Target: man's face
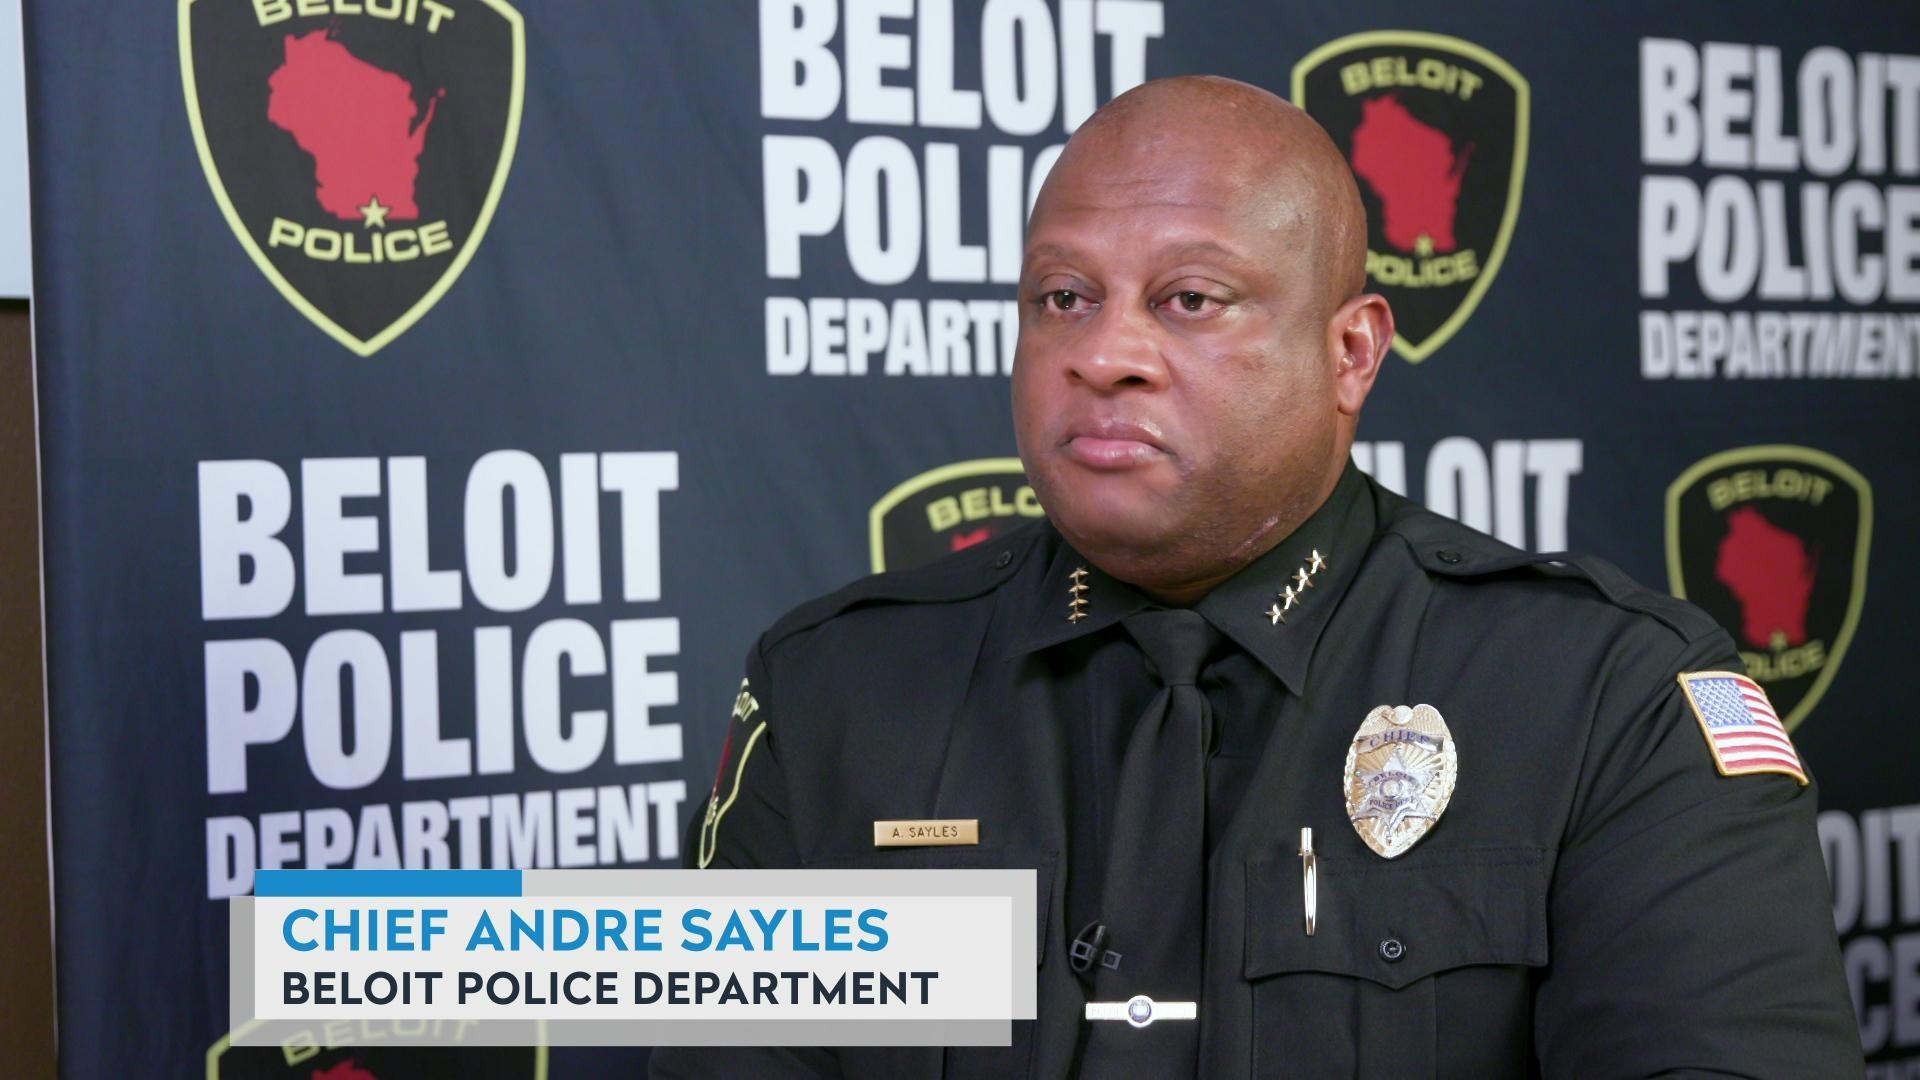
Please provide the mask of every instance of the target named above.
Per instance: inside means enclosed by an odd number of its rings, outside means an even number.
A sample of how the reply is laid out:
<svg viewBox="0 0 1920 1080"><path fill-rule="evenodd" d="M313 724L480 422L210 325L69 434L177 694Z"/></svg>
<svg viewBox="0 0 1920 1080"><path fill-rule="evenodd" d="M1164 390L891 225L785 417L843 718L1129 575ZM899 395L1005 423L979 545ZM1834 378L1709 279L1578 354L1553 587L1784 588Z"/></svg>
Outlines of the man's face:
<svg viewBox="0 0 1920 1080"><path fill-rule="evenodd" d="M1320 495L1338 441L1334 381L1328 358L1326 286L1312 270L1304 208L1271 185L1249 180L1247 163L1161 146L1107 156L1085 155L1052 177L1030 223L1021 287L1021 321L1013 385L1014 418L1021 456L1048 515L1082 553L1120 552L1119 560L1159 573L1204 557L1227 558L1252 548L1281 520L1294 525Z"/></svg>

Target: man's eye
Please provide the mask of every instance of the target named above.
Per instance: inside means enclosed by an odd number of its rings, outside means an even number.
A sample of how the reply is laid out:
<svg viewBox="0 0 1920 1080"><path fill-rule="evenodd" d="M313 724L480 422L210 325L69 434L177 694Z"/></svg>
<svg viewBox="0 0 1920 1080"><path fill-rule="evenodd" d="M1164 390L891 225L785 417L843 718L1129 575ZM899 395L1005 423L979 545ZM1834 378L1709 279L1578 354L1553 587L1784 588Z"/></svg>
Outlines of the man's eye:
<svg viewBox="0 0 1920 1080"><path fill-rule="evenodd" d="M1057 310L1066 311L1072 311L1080 298L1078 293L1071 290L1055 290L1048 294L1049 301Z"/></svg>
<svg viewBox="0 0 1920 1080"><path fill-rule="evenodd" d="M1198 313L1204 309L1208 299L1204 294L1194 291L1182 291L1174 295L1175 302L1185 311L1191 313Z"/></svg>

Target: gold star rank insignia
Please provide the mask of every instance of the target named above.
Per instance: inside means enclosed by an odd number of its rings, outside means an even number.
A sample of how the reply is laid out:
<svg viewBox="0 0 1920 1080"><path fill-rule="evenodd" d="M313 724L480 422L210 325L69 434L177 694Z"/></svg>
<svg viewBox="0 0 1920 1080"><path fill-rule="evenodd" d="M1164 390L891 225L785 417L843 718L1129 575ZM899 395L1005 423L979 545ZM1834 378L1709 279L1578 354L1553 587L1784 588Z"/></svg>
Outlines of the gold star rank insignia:
<svg viewBox="0 0 1920 1080"><path fill-rule="evenodd" d="M1084 582L1089 571L1083 564L1068 575L1073 582L1068 591L1070 596L1067 619L1071 624L1087 617L1085 593L1090 589Z"/></svg>

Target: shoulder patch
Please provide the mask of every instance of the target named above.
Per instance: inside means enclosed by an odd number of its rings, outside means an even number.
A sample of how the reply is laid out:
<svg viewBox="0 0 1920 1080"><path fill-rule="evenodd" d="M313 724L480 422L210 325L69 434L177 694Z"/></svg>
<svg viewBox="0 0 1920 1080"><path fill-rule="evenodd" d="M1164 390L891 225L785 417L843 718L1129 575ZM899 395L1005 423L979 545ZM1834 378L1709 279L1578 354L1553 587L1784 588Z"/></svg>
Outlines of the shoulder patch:
<svg viewBox="0 0 1920 1080"><path fill-rule="evenodd" d="M1728 777L1770 772L1791 776L1804 786L1809 779L1789 736L1763 690L1755 681L1741 674L1724 671L1704 671L1678 674L1679 680L1720 773Z"/></svg>
<svg viewBox="0 0 1920 1080"><path fill-rule="evenodd" d="M751 691L748 679L743 678L729 720L729 727L706 808L699 836L697 867L703 870L710 864L716 851L719 825L738 797L747 762L761 740L767 725L765 718L759 716L760 706Z"/></svg>

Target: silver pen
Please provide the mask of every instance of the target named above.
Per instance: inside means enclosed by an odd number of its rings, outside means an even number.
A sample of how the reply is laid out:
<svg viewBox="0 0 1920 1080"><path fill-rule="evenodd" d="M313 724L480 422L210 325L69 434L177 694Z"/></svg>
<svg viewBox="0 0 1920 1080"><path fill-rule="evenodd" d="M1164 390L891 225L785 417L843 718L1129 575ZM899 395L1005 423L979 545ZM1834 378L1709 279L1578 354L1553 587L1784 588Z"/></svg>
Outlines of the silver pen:
<svg viewBox="0 0 1920 1080"><path fill-rule="evenodd" d="M1305 934L1312 937L1315 933L1317 918L1317 872L1316 857L1313 848L1311 828L1303 827L1300 832L1300 854L1303 870L1303 893Z"/></svg>

